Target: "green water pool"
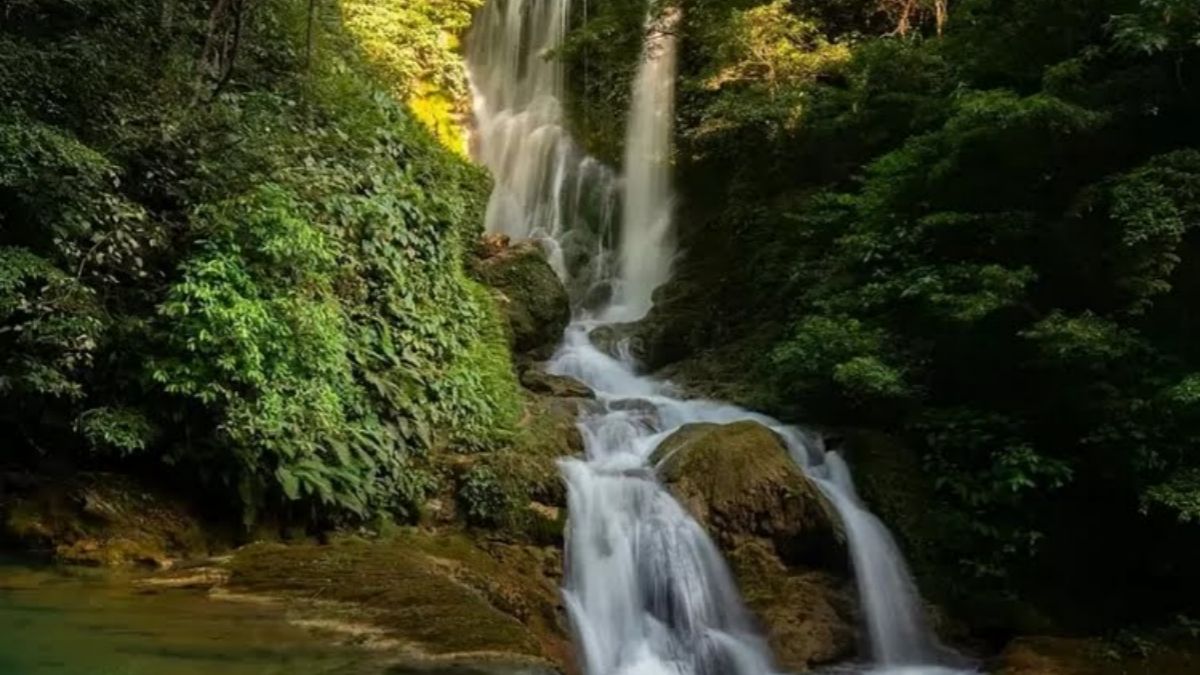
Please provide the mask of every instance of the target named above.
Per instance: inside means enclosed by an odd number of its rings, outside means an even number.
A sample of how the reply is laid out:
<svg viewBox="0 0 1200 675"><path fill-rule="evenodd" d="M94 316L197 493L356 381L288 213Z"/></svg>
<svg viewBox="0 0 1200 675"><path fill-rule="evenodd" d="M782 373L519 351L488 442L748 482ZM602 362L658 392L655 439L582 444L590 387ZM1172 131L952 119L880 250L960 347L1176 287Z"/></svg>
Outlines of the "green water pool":
<svg viewBox="0 0 1200 675"><path fill-rule="evenodd" d="M0 559L0 675L372 675L432 672L426 669L389 665L386 656L359 647L335 645L288 621L281 608L270 604L216 600L199 590L143 588L132 584L130 578L98 570L31 565ZM439 675L482 672L474 668L438 669Z"/></svg>

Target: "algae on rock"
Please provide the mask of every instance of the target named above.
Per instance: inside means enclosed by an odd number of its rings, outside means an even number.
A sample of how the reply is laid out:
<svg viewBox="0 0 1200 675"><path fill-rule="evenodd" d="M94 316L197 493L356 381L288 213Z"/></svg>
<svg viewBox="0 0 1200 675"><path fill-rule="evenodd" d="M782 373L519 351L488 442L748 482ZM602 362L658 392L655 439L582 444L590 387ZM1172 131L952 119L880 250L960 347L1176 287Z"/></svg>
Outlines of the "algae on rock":
<svg viewBox="0 0 1200 675"><path fill-rule="evenodd" d="M817 488L792 461L781 439L767 427L751 420L724 425L707 423L685 425L661 443L651 458L666 486L702 524L710 528L715 538L726 549L744 537L760 537L770 541L779 555L787 562L837 567L839 558L844 561L839 523L833 511Z"/></svg>

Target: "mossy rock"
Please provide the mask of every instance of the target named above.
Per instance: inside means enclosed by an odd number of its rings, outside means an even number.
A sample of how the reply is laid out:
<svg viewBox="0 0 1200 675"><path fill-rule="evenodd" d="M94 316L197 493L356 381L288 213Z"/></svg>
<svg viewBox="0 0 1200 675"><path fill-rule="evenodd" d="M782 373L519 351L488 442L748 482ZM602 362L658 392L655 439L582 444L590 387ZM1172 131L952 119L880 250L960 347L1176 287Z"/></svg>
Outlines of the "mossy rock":
<svg viewBox="0 0 1200 675"><path fill-rule="evenodd" d="M586 385L574 378L547 373L543 368L537 365L532 365L522 370L520 376L520 384L529 391L537 394L559 398L595 398L595 392Z"/></svg>
<svg viewBox="0 0 1200 675"><path fill-rule="evenodd" d="M1187 675L1200 672L1200 645L1178 646L1153 645L1143 654L1124 654L1113 645L1095 639L1037 636L1013 639L988 669L996 675Z"/></svg>
<svg viewBox="0 0 1200 675"><path fill-rule="evenodd" d="M571 651L559 604L556 572L562 565L556 550L494 544L485 548L461 533L407 530L374 541L348 536L324 545L257 544L241 548L232 559L228 591L283 598L294 603L297 614L311 614L319 622L324 614L344 616L347 607L353 619L383 633L408 656L437 662L449 659L563 667L571 664Z"/></svg>
<svg viewBox="0 0 1200 675"><path fill-rule="evenodd" d="M844 548L844 536L831 506L792 460L780 436L753 420L721 425L708 423L685 425L662 442L650 458L667 488L707 529L724 551L749 608L758 617L781 664L797 672L854 655L856 646L855 601Z"/></svg>
<svg viewBox="0 0 1200 675"><path fill-rule="evenodd" d="M685 425L662 442L651 457L663 482L681 503L712 532L718 543L728 550L747 537L761 537L769 540L785 563L837 569L845 568L844 538L832 507L792 460L781 438L767 427L751 420L724 425L706 423Z"/></svg>
<svg viewBox="0 0 1200 675"><path fill-rule="evenodd" d="M816 666L853 657L856 649L856 600L848 579L831 573L817 570L791 570L784 566L768 545L760 540L747 540L726 553L748 608L758 617L765 629L768 641L781 665L790 671L804 671Z"/></svg>
<svg viewBox="0 0 1200 675"><path fill-rule="evenodd" d="M473 269L477 277L500 293L502 310L507 320L510 339L514 350L519 353L546 353L556 345L570 320L570 305L567 291L549 263L540 245L535 242L522 242L509 246L492 246L481 249L490 255L474 260Z"/></svg>
<svg viewBox="0 0 1200 675"><path fill-rule="evenodd" d="M696 288L684 281L672 280L655 291L654 304L646 316L634 322L604 325L594 329L590 335L592 341L600 350L616 357L619 343L627 342L630 351L645 370L655 371L693 355L717 341L711 316L706 307L696 304L696 298L690 295Z"/></svg>
<svg viewBox="0 0 1200 675"><path fill-rule="evenodd" d="M49 554L56 561L68 564L111 567L138 565L166 568L179 559L201 557L229 546L230 535L203 528L200 520L185 503L126 476L104 473L79 473L69 477L7 476L0 487L0 514L3 524L2 538L15 547L33 552Z"/></svg>

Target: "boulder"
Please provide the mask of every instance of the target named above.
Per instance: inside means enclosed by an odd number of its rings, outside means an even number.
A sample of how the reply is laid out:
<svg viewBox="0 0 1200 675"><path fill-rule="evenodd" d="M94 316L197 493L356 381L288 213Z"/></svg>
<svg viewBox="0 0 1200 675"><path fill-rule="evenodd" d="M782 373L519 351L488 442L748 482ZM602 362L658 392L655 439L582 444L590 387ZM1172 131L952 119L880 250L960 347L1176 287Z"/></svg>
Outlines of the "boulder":
<svg viewBox="0 0 1200 675"><path fill-rule="evenodd" d="M705 423L685 425L661 443L651 458L664 485L707 530L725 553L748 606L762 624L767 637L781 664L793 672L854 656L856 645L856 604L838 519L816 486L794 465L780 436L753 420L723 425Z"/></svg>
<svg viewBox="0 0 1200 675"><path fill-rule="evenodd" d="M591 332L590 337L599 350L618 357L619 344L626 341L630 352L646 370L655 371L693 355L712 342L714 329L708 309L695 303L685 285L673 280L654 292L654 304L646 316L636 321L601 326Z"/></svg>
<svg viewBox="0 0 1200 675"><path fill-rule="evenodd" d="M354 638L355 643L388 651L393 660L410 660L415 664L480 663L521 666L535 672L569 671L574 661L561 607L558 572L563 562L555 549L482 542L455 532L401 529L372 540L348 536L332 538L328 544L253 544L239 549L227 564L231 574L223 592L242 599L269 598L284 606L290 619Z"/></svg>
<svg viewBox="0 0 1200 675"><path fill-rule="evenodd" d="M686 425L663 441L651 457L662 480L675 497L708 529L723 548L730 549L747 536L768 539L784 562L844 570L843 538L835 513L816 487L793 462L781 438L767 427L750 420L724 425L707 423Z"/></svg>
<svg viewBox="0 0 1200 675"><path fill-rule="evenodd" d="M479 250L490 255L475 260L473 267L476 276L500 293L501 307L508 324L510 340L515 351L521 353L548 353L559 340L570 319L570 305L566 289L549 263L541 246L535 242L523 242L516 245L480 247Z"/></svg>
<svg viewBox="0 0 1200 675"><path fill-rule="evenodd" d="M727 552L728 560L747 605L764 627L767 639L779 662L790 671L805 671L815 666L854 657L856 648L856 599L849 580L834 574L817 570L789 570L762 540L748 540Z"/></svg>
<svg viewBox="0 0 1200 675"><path fill-rule="evenodd" d="M573 378L551 374L546 372L539 367L531 367L521 371L520 380L523 387L534 393L560 398L594 398L595 394L588 386Z"/></svg>

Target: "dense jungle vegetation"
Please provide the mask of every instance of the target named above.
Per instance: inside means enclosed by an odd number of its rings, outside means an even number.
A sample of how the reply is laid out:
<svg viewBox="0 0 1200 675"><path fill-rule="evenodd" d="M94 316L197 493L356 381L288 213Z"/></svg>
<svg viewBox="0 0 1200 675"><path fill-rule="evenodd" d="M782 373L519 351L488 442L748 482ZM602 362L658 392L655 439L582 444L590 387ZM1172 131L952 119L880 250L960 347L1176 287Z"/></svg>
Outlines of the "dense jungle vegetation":
<svg viewBox="0 0 1200 675"><path fill-rule="evenodd" d="M1200 6L1192 0L910 0L684 0L681 39L677 152L680 233L685 254L650 321L668 325L673 346L649 350L652 367L680 358L736 358L751 382L749 402L807 422L888 432L902 442L894 449L851 448L868 498L901 535L928 592L967 606L976 624L1039 626L1050 618L1078 628L1141 621L1193 626L1200 586L1200 368L1195 311L1200 301ZM570 103L580 134L593 152L615 159L644 6L635 0L593 3L563 51L577 84Z"/></svg>
<svg viewBox="0 0 1200 675"><path fill-rule="evenodd" d="M648 10L681 9L675 164L681 258L647 323L660 343L642 354L649 368L737 382L745 404L836 431L855 466L864 496L899 536L928 596L983 635L1153 626L1200 633L1200 321L1200 4L1192 0L655 0ZM0 0L0 469L60 474L101 468L149 477L249 525L267 515L325 528L386 516L410 522L443 479L428 456L508 448L519 434L522 402L500 306L468 272L490 186L486 173L464 157L460 118L468 91L458 44L481 0ZM590 152L619 165L632 76L647 28L646 0L588 0L558 53L568 71L570 125ZM500 452L464 471L459 491L468 524L496 526L532 500L505 487L520 476L563 503L552 460L563 444L543 438L537 460ZM549 438L571 423L532 413ZM549 538L561 537L561 513L553 508Z"/></svg>
<svg viewBox="0 0 1200 675"><path fill-rule="evenodd" d="M113 467L154 476L250 522L264 510L309 522L333 524L387 513L408 519L435 479L417 461L432 449L481 450L506 442L519 412L515 377L493 297L463 271L466 249L477 237L490 184L484 172L436 141L431 123L445 141L466 83L454 36L468 24L476 2L219 0L210 4L159 0L7 0L0 4L0 429L0 464L54 471Z"/></svg>

